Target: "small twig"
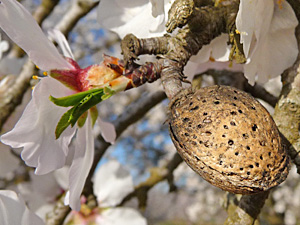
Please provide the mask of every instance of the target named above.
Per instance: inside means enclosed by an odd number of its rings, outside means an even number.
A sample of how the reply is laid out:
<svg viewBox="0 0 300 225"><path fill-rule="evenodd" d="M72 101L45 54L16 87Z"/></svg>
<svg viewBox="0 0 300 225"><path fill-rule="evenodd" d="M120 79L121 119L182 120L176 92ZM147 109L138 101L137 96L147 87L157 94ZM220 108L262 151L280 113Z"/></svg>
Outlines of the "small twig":
<svg viewBox="0 0 300 225"><path fill-rule="evenodd" d="M258 84L256 84L253 86L250 85L242 72L236 72L225 70L218 70L210 69L201 74L206 74L211 75L214 79L216 84L233 86L249 93L255 98L259 98L270 104L271 106L275 107L276 103L278 102L278 98L269 93L264 87Z"/></svg>
<svg viewBox="0 0 300 225"><path fill-rule="evenodd" d="M122 114L113 122L117 134L117 138L131 125L136 122L140 119L143 118L146 113L156 105L166 98L164 91L159 91L152 94L146 95L148 96L143 96L128 106L126 108ZM97 137L98 141L95 151L94 161L92 166L84 188L84 194L89 195L93 193L93 188L92 178L95 170L99 162L106 151L111 144L104 141L103 137L100 135Z"/></svg>
<svg viewBox="0 0 300 225"><path fill-rule="evenodd" d="M119 205L123 205L128 201L134 197L137 197L139 201L139 207L143 209L146 205L147 201L148 191L160 182L166 179L168 180L170 186L170 190L174 190L173 177L173 172L183 160L182 159L179 155L178 153L175 153L171 161L169 161L167 165L162 167L155 167L150 169L150 176L146 181L141 183L135 187L134 191L128 194Z"/></svg>
<svg viewBox="0 0 300 225"><path fill-rule="evenodd" d="M253 225L255 222L267 198L268 198L269 192L262 192L262 193L251 195L245 195L241 197L240 202L235 195L229 194L228 197L229 199L226 208L227 213L228 211L228 217L225 222L224 224L227 225Z"/></svg>

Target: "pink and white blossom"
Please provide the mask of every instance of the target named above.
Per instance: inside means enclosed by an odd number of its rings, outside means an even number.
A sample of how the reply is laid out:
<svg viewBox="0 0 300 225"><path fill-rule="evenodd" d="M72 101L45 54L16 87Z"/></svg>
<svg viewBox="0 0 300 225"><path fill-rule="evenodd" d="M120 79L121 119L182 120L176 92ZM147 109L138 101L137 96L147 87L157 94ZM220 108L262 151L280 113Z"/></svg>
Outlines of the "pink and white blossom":
<svg viewBox="0 0 300 225"><path fill-rule="evenodd" d="M219 63L229 61L230 46L227 45L228 39L228 35L224 34L212 40L210 44L203 46L196 56L191 57L190 61L184 70L191 74L202 72L204 68L212 68L232 70L239 70L244 71L245 76L252 85L256 82L262 84L279 75L294 63L298 54L298 49L295 34L295 28L298 23L297 19L293 10L287 1L267 0L263 1L259 0L241 0L239 9L236 20L237 31L241 36L241 41L247 62L241 66L229 67L229 63ZM114 1L105 0L99 5L98 12L98 21L102 26L115 32L122 38L128 33L132 33L140 38L147 38L164 35L165 30L157 32L149 32L148 28L159 24L154 22L156 18L153 9L155 5L151 5L153 1L140 0L130 4L131 1L112 0ZM167 9L170 8L170 1L160 1L160 5L164 3L164 12L160 9L160 15L164 14L165 22L167 17ZM106 10L109 6L110 10ZM144 17L148 19L140 19Z"/></svg>
<svg viewBox="0 0 300 225"><path fill-rule="evenodd" d="M70 95L82 90L80 82L76 87L71 89L52 77L46 77L41 79L32 92L32 98L23 113L20 119L11 131L1 136L1 141L6 144L14 148L23 148L21 155L22 158L28 166L35 167L35 174L42 175L61 168L66 164L66 160L70 153L69 149L69 145L73 137L75 136L76 149L71 164L69 172L69 193L66 201L73 210L80 210L80 196L86 179L90 170L92 164L94 151L94 141L92 133L92 122L89 114L84 126L79 128L77 124L73 127L68 127L57 140L55 134L56 126L62 115L69 109L64 107L60 107L50 102L49 97L50 95L57 98ZM52 71L56 70L61 72L59 78L63 79L64 74L70 74L70 78L75 78L75 76L82 73L83 69L80 68L75 61L65 59L43 33L41 29L30 14L21 4L14 0L2 0L0 3L0 26L13 41L24 49L34 63L41 69ZM108 133L104 136L108 137L115 136L114 130L111 126L109 130L101 130ZM56 40L61 40L65 44L63 49L71 50L60 35ZM72 84L83 81L77 78ZM111 137L107 139L114 141Z"/></svg>

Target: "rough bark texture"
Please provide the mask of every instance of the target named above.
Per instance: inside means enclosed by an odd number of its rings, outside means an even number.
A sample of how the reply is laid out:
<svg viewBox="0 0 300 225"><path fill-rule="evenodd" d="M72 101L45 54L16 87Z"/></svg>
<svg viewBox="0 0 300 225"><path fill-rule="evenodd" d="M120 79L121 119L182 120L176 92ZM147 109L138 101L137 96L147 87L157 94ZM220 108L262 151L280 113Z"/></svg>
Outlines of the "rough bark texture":
<svg viewBox="0 0 300 225"><path fill-rule="evenodd" d="M282 76L283 87L280 98L275 108L274 119L280 131L290 144L290 148L289 149L291 157L298 169L298 173L300 173L300 154L299 156L300 148L300 96L300 55L299 53L297 60L293 66L285 71ZM298 40L298 46L300 46L300 26L298 26L296 33Z"/></svg>

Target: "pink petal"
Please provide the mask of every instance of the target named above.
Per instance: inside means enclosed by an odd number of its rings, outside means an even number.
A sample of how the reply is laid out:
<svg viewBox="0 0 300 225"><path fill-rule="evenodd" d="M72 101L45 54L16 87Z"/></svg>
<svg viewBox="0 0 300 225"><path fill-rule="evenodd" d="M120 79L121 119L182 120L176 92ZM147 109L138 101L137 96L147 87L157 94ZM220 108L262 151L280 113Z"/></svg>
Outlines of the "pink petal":
<svg viewBox="0 0 300 225"><path fill-rule="evenodd" d="M30 13L19 3L15 0L1 0L0 5L0 26L10 38L24 50L29 56L32 61L39 67L43 70L62 69L74 69L59 53L55 47L47 38L44 34L39 26Z"/></svg>

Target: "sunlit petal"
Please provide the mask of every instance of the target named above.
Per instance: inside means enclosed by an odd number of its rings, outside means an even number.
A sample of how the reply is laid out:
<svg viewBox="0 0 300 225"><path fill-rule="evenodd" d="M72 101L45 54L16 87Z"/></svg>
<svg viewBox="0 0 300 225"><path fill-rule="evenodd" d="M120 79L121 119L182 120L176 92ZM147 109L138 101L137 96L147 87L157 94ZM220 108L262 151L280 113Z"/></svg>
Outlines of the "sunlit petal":
<svg viewBox="0 0 300 225"><path fill-rule="evenodd" d="M96 172L94 176L94 192L101 207L105 207L116 206L128 193L132 192L134 188L132 178L129 172L124 168L123 168L121 164L116 161L110 161L105 164L100 166L100 167Z"/></svg>
<svg viewBox="0 0 300 225"><path fill-rule="evenodd" d="M29 56L33 62L43 70L60 69L71 69L73 68L59 53L55 47L47 38L44 34L39 26L29 12L19 3L15 0L1 0L0 7L0 26L10 38L24 50Z"/></svg>
<svg viewBox="0 0 300 225"><path fill-rule="evenodd" d="M76 138L75 143L75 153L69 173L69 196L65 196L70 198L64 202L69 202L70 207L74 210L79 211L80 209L80 197L87 177L91 168L93 160L94 154L94 140L92 132L92 122L90 116L88 116L87 120L84 126L78 129Z"/></svg>
<svg viewBox="0 0 300 225"><path fill-rule="evenodd" d="M204 45L198 53L197 55L191 57L190 61L198 63L204 63L210 60L213 60L221 62L225 62L229 60L230 50L230 46L227 45L228 39L228 34L223 34L213 39L210 44L206 45Z"/></svg>
<svg viewBox="0 0 300 225"><path fill-rule="evenodd" d="M28 166L36 167L36 174L44 174L62 167L65 163L66 156L68 153L68 146L75 131L75 128L68 128L59 139L55 140L55 128L61 116L66 112L66 108L56 106L49 100L49 96L52 95L56 97L61 97L72 93L71 91L59 82L52 78L48 77L42 79L36 86L33 92L31 100L25 109L20 119L15 126L13 130L1 136L1 141L6 144L16 148L24 147L21 155L23 159Z"/></svg>
<svg viewBox="0 0 300 225"><path fill-rule="evenodd" d="M146 225L147 223L145 218L141 216L141 214L136 210L131 208L127 208L122 207L118 208L114 208L105 210L101 213L101 216L97 220L98 224L105 225Z"/></svg>
<svg viewBox="0 0 300 225"><path fill-rule="evenodd" d="M115 142L116 138L116 133L114 125L112 123L106 122L102 120L98 117L98 121L100 128L101 135L102 135L105 141L110 143L113 144Z"/></svg>
<svg viewBox="0 0 300 225"><path fill-rule="evenodd" d="M240 8L236 22L238 31L241 33L241 42L243 46L247 62L244 67L244 73L250 84L259 83L264 83L270 79L280 75L283 71L294 63L298 54L298 50L297 43L294 32L298 22L292 7L285 1L282 2L280 6L273 0L259 1L260 0L248 1L242 0L240 3ZM246 19L248 18L255 18L252 20Z"/></svg>
<svg viewBox="0 0 300 225"><path fill-rule="evenodd" d="M166 17L164 14L162 4L156 1L152 1L156 5L152 5L152 3L147 0L132 1L130 0L104 0L100 2L98 9L98 22L105 28L116 32L122 39L129 31L138 37L143 38L151 36L160 36L165 33L165 29L164 25L166 21ZM171 5L169 1L166 1L168 7Z"/></svg>
<svg viewBox="0 0 300 225"><path fill-rule="evenodd" d="M69 45L68 41L67 41L65 36L63 35L61 31L54 29L48 31L48 35L55 41L56 41L59 46L61 49L64 56L70 58L74 59L74 56Z"/></svg>

